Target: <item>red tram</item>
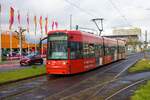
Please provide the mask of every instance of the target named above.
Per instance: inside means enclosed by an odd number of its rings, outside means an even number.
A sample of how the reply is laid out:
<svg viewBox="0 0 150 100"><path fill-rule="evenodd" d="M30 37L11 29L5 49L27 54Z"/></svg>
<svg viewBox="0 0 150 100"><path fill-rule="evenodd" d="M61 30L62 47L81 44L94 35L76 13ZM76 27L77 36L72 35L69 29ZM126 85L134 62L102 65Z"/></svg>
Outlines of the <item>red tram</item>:
<svg viewBox="0 0 150 100"><path fill-rule="evenodd" d="M58 30L54 31L50 31L48 35L47 42L47 61L46 66L47 74L72 74L79 73L83 72L88 71L95 68L100 66L106 64L125 58L125 41L112 39L98 36L84 32L78 31Z"/></svg>

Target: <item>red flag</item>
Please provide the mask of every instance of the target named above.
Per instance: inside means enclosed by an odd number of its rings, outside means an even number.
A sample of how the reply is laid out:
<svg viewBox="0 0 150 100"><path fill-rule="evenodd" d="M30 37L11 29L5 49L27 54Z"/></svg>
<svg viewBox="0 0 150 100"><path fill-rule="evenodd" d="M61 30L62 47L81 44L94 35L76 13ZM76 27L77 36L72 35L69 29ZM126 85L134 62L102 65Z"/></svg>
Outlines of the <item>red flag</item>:
<svg viewBox="0 0 150 100"><path fill-rule="evenodd" d="M18 22L20 26L20 14L18 10Z"/></svg>
<svg viewBox="0 0 150 100"><path fill-rule="evenodd" d="M45 32L47 35L48 31L48 17L46 17L45 20Z"/></svg>
<svg viewBox="0 0 150 100"><path fill-rule="evenodd" d="M55 22L53 20L52 25L52 31L54 28Z"/></svg>
<svg viewBox="0 0 150 100"><path fill-rule="evenodd" d="M11 28L14 22L14 10L11 6L10 8L10 16L9 21L10 25L9 28L11 31Z"/></svg>
<svg viewBox="0 0 150 100"><path fill-rule="evenodd" d="M58 27L58 22L55 22L56 30Z"/></svg>
<svg viewBox="0 0 150 100"><path fill-rule="evenodd" d="M40 16L40 22L39 20L41 32L42 34L42 16Z"/></svg>
<svg viewBox="0 0 150 100"><path fill-rule="evenodd" d="M35 28L35 36L36 34L37 23L36 16L34 16L34 20Z"/></svg>
<svg viewBox="0 0 150 100"><path fill-rule="evenodd" d="M29 14L27 12L27 31L29 34Z"/></svg>

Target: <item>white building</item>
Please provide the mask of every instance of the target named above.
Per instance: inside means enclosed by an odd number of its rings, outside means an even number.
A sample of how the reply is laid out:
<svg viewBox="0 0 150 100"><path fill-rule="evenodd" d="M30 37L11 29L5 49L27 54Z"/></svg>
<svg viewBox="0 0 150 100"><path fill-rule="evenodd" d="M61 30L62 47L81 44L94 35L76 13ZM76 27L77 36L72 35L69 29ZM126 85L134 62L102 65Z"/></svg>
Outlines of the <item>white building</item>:
<svg viewBox="0 0 150 100"><path fill-rule="evenodd" d="M113 31L113 35L108 35L104 37L114 38L121 39L128 41L127 42L127 50L130 52L137 52L141 51L141 44L140 40L141 36L141 29L139 28L115 28Z"/></svg>

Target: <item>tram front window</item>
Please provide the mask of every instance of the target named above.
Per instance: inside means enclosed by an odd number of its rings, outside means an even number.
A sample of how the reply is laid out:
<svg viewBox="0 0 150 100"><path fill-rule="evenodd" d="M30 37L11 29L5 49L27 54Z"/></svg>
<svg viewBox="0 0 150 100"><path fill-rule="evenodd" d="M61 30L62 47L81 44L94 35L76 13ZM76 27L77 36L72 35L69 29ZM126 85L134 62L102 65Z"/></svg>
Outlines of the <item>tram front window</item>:
<svg viewBox="0 0 150 100"><path fill-rule="evenodd" d="M67 45L67 41L65 40L56 40L52 41L49 41L48 44L48 59L58 60L57 59L59 60L60 59L67 59L68 58Z"/></svg>

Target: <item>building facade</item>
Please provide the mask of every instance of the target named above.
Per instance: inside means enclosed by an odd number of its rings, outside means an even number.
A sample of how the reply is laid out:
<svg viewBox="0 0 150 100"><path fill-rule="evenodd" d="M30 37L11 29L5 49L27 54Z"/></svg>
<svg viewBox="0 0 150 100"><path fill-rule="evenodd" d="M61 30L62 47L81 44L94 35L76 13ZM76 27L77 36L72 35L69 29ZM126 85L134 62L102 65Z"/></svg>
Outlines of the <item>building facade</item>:
<svg viewBox="0 0 150 100"><path fill-rule="evenodd" d="M1 43L2 53L8 53L10 50L11 36L12 36L12 50L15 52L19 52L20 45L19 44L19 38L17 34L18 33L13 32L12 35L9 34L11 33L8 31L4 31L6 32L2 32L1 37ZM35 44L31 43L30 43L27 41L26 40L25 34L22 39L22 50L25 52L27 52L27 50L36 48L35 47ZM36 45L38 45L37 43Z"/></svg>
<svg viewBox="0 0 150 100"><path fill-rule="evenodd" d="M103 37L106 37L113 38L125 40L127 44L127 50L129 53L132 52L140 52L142 50L141 45L142 45L140 41L141 31L141 29L139 28L125 28L123 29L114 29L113 31L113 35L108 35Z"/></svg>

